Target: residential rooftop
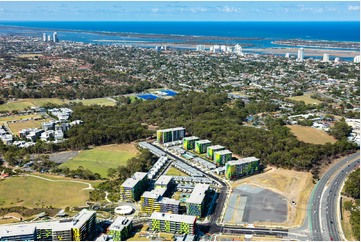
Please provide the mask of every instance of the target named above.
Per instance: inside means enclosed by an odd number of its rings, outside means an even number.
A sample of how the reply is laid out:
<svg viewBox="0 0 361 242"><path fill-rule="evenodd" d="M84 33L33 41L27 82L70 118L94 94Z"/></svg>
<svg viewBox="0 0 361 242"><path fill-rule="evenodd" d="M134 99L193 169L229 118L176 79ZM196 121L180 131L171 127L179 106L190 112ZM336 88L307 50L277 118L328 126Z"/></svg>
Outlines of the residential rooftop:
<svg viewBox="0 0 361 242"><path fill-rule="evenodd" d="M194 187L193 191L190 196L186 201L187 203L200 204L202 203L204 199L206 194L205 194L207 190L208 190L210 186L207 184L196 184Z"/></svg>
<svg viewBox="0 0 361 242"><path fill-rule="evenodd" d="M255 157L249 157L245 158L233 161L228 161L227 164L231 165L244 164L253 162L258 161L259 161L259 159Z"/></svg>
<svg viewBox="0 0 361 242"><path fill-rule="evenodd" d="M187 215L171 214L157 212L153 212L150 218L152 221L152 219L169 221L180 222L191 224L195 223L196 219L196 216Z"/></svg>

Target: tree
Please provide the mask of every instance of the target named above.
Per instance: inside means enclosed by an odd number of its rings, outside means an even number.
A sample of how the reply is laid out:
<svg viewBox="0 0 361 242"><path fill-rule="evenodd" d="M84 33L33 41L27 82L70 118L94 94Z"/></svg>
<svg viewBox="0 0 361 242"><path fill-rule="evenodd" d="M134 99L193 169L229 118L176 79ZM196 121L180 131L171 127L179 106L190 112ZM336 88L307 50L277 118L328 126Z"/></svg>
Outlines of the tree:
<svg viewBox="0 0 361 242"><path fill-rule="evenodd" d="M335 122L334 126L330 129L330 134L334 136L336 139L341 140L342 138L346 138L352 131L352 127L348 125L347 124L343 118L341 121Z"/></svg>

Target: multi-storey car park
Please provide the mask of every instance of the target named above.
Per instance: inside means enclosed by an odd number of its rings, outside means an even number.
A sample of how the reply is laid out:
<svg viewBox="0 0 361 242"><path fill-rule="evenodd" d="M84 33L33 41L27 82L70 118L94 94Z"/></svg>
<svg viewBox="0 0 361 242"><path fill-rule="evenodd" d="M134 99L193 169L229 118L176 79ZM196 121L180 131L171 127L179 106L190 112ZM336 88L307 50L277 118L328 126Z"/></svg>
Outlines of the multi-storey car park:
<svg viewBox="0 0 361 242"><path fill-rule="evenodd" d="M180 234L193 234L195 233L196 221L197 220L196 216L185 215L171 214L161 213L157 212L153 212L150 218L151 220L151 230L154 231L173 233Z"/></svg>

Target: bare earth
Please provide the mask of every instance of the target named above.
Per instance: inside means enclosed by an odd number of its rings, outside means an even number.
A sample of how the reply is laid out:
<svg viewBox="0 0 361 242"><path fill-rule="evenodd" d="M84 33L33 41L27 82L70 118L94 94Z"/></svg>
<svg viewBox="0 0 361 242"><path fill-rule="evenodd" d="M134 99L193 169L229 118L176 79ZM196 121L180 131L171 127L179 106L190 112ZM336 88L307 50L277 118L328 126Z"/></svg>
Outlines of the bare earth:
<svg viewBox="0 0 361 242"><path fill-rule="evenodd" d="M306 126L294 125L287 125L287 127L291 129L292 133L297 137L297 139L306 143L319 144L325 144L328 142L332 144L336 142L337 140L332 136L328 134L324 131L316 128Z"/></svg>
<svg viewBox="0 0 361 242"><path fill-rule="evenodd" d="M251 177L245 178L235 182L232 186L234 188L241 184L250 184L258 186L273 191L282 195L286 197L288 201L288 217L286 222L282 223L274 223L270 224L265 222L258 223L257 225L266 225L290 227L294 227L301 226L304 220L306 212L307 202L311 192L314 185L312 182L312 174L308 172L302 172L272 167L270 167L269 171ZM292 201L296 202L296 205L291 205Z"/></svg>

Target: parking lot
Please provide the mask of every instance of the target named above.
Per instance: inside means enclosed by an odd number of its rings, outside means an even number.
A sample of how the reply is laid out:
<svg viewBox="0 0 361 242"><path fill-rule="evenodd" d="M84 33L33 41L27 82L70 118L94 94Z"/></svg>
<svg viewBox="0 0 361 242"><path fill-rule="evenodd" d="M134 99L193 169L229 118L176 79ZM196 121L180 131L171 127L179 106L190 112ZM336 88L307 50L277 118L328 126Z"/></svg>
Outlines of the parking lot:
<svg viewBox="0 0 361 242"><path fill-rule="evenodd" d="M287 219L287 203L286 199L282 196L269 190L257 187L257 186L242 184L233 190L228 203L224 219L224 223L237 224L245 223L268 222L285 222Z"/></svg>

